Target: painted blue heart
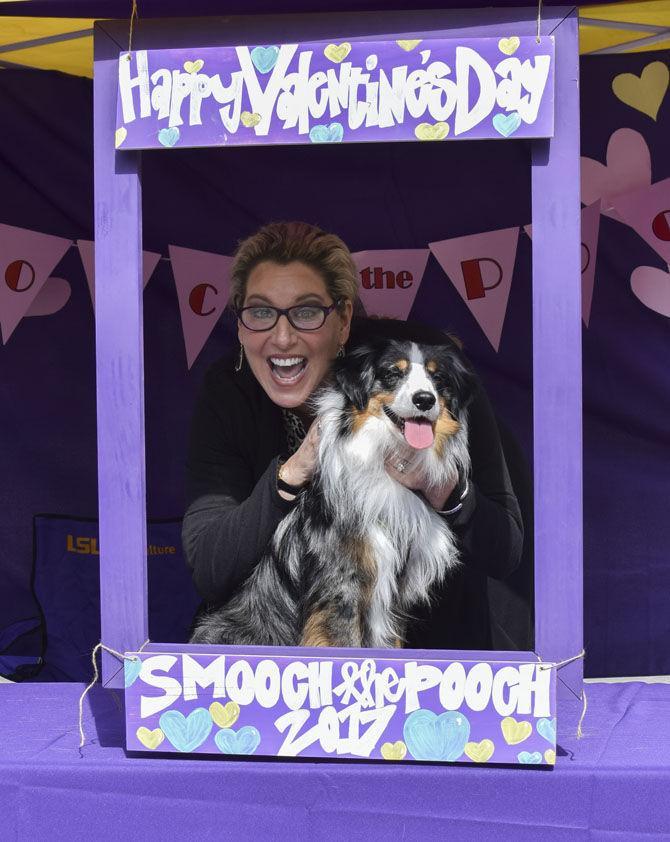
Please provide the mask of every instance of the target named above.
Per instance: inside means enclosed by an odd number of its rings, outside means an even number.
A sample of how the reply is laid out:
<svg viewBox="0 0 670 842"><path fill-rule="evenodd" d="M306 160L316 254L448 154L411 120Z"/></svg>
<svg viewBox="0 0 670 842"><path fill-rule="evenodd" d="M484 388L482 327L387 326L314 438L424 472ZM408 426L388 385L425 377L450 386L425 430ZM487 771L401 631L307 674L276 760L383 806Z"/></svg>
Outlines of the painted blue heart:
<svg viewBox="0 0 670 842"><path fill-rule="evenodd" d="M507 138L508 137L515 133L521 124L521 116L516 112L512 112L508 114L499 113L494 116L492 121L494 127L498 133Z"/></svg>
<svg viewBox="0 0 670 842"><path fill-rule="evenodd" d="M329 125L317 125L313 126L309 133L310 141L314 143L341 142L343 138L344 130L342 124L334 122Z"/></svg>
<svg viewBox="0 0 670 842"><path fill-rule="evenodd" d="M142 661L138 658L133 660L129 659L124 659L124 684L126 688L132 686L138 677L142 667Z"/></svg>
<svg viewBox="0 0 670 842"><path fill-rule="evenodd" d="M270 72L275 65L279 54L279 46L257 46L250 51L251 59L254 65L259 72L264 74Z"/></svg>
<svg viewBox="0 0 670 842"><path fill-rule="evenodd" d="M165 147L173 147L178 142L180 135L179 127L172 127L170 128L164 128L159 131L158 136L159 142Z"/></svg>
<svg viewBox="0 0 670 842"><path fill-rule="evenodd" d="M449 711L438 715L431 711L420 709L407 716L403 730L404 740L411 755L418 760L442 760L453 761L458 759L463 753L470 734L470 722L461 712Z"/></svg>
<svg viewBox="0 0 670 842"><path fill-rule="evenodd" d="M261 740L260 734L256 728L252 726L245 726L236 731L229 728L220 730L215 736L215 741L217 746L222 753L229 754L249 755L254 753Z"/></svg>
<svg viewBox="0 0 670 842"><path fill-rule="evenodd" d="M186 717L180 712L176 710L169 710L162 714L159 720L159 725L169 742L180 752L190 752L202 745L209 735L213 725L212 717L206 708L196 708Z"/></svg>
<svg viewBox="0 0 670 842"><path fill-rule="evenodd" d="M556 741L557 727L556 718L554 717L550 719L544 718L538 720L536 727L538 733L541 736L553 745Z"/></svg>
<svg viewBox="0 0 670 842"><path fill-rule="evenodd" d="M537 751L532 753L525 751L519 753L517 757L520 763L525 764L532 764L537 765L542 763L542 756L541 752Z"/></svg>

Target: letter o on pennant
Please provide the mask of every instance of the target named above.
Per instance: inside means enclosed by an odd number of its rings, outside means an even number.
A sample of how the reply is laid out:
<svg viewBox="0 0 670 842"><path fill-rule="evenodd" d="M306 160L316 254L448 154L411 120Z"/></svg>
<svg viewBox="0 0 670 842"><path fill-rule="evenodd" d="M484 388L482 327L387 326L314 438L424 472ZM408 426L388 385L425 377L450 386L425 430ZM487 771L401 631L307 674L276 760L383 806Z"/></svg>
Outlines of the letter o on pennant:
<svg viewBox="0 0 670 842"><path fill-rule="evenodd" d="M33 267L28 261L22 260L17 260L9 263L5 271L5 282L10 289L15 292L23 292L28 290L33 284L35 280L35 272Z"/></svg>

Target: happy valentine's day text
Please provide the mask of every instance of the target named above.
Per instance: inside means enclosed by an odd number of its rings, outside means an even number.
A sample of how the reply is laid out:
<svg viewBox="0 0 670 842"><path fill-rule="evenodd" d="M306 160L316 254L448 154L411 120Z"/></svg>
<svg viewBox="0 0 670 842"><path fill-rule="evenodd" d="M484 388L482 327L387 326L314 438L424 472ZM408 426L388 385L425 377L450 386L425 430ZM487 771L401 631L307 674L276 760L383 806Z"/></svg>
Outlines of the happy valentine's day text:
<svg viewBox="0 0 670 842"><path fill-rule="evenodd" d="M253 60L253 52L247 47L221 48L221 54L227 55L226 65L235 67L223 82L219 73L197 72L162 66L150 72L149 59L171 62L160 52L139 51L119 58L119 89L124 126L136 121L135 91L139 95L139 118L151 117L152 111L171 128L183 125L185 118L189 126L202 125L202 103L210 98L223 107L217 109L226 132L237 133L246 100L256 136L267 136L276 117L284 130L297 127L299 136L310 133L310 120L333 119L346 112L349 130L372 127L387 128L402 124L407 116L417 119L426 116L444 124L454 115L454 135L463 135L485 120L497 105L527 124L535 123L549 75L551 56L539 54L523 61L512 55L492 65L472 47L456 46L453 67L442 60L433 60L425 66L411 69L407 63L385 68L377 67L377 55L364 58L365 68L347 60L325 70L311 71L314 49L302 49L297 56L295 72L288 69L300 47L296 44L277 47L276 61L263 87ZM203 50L198 53L205 56L215 51Z"/></svg>
<svg viewBox="0 0 670 842"><path fill-rule="evenodd" d="M205 664L186 654L180 656L163 654L144 658L139 678L144 684L162 690L161 696L140 696L140 716L144 719L172 706L181 698L187 702L197 701L203 690L212 687L207 696L214 700L225 698L242 706L256 703L267 710L278 706L289 709L273 722L280 733L288 732L277 754L296 757L311 744L319 741L325 750L368 757L399 706L408 714L425 705L427 692L437 693L439 704L445 711L459 710L464 706L479 713L491 705L501 717L517 714L545 717L550 715L550 671L533 664L497 666L482 662L467 667L461 662L451 662L444 668L414 661L380 669L374 659L351 661L322 660L277 662L268 658L248 659L217 655ZM349 725L346 736L340 737L340 724Z"/></svg>

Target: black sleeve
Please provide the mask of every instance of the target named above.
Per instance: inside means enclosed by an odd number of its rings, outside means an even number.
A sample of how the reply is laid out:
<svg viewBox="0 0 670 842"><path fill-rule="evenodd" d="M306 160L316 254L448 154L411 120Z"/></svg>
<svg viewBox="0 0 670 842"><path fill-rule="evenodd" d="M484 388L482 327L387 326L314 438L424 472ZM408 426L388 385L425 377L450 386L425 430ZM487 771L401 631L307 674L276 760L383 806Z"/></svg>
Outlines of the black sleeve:
<svg viewBox="0 0 670 842"><path fill-rule="evenodd" d="M221 392L213 377L208 377L198 399L192 424L187 465L187 498L190 502L183 520L182 539L186 560L192 571L193 581L200 596L208 603L224 602L250 574L262 556L279 522L295 504L282 498L276 490L277 457L270 461L265 471L256 482L248 461L236 446L233 423L243 421L237 413L245 408L241 396L227 396L225 403L221 399ZM222 411L222 407L234 403L235 415Z"/></svg>
<svg viewBox="0 0 670 842"><path fill-rule="evenodd" d="M523 525L519 505L512 486L502 447L495 417L489 399L480 384L469 410L468 427L472 473L469 482L469 488L459 512L446 517L458 537L464 563L493 578L504 579L514 571L520 562L523 542ZM458 492L446 502L445 509L451 508L458 503Z"/></svg>

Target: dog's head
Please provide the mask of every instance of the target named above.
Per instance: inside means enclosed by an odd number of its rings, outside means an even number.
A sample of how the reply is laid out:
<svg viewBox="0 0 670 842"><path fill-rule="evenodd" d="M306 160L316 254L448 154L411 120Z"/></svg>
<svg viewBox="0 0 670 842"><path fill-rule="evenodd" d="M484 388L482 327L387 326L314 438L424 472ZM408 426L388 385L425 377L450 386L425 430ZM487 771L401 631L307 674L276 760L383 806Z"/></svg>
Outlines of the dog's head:
<svg viewBox="0 0 670 842"><path fill-rule="evenodd" d="M418 451L433 447L439 452L447 439L458 432L463 415L474 395L476 383L475 375L455 343L445 336L445 345L424 345L406 341L375 341L355 349L334 365L334 381L345 397L352 417L352 431L356 431L371 418L382 420L391 435L398 437Z"/></svg>

